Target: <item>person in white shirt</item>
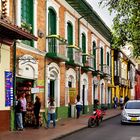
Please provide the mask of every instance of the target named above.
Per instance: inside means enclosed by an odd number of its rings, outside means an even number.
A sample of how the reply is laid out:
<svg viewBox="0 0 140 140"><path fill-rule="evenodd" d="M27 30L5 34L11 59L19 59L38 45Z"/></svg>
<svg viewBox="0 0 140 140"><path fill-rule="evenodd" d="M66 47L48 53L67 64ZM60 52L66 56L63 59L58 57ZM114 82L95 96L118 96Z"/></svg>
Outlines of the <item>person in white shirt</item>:
<svg viewBox="0 0 140 140"><path fill-rule="evenodd" d="M82 111L82 104L78 98L76 105L77 115L77 120L80 116L80 112Z"/></svg>
<svg viewBox="0 0 140 140"><path fill-rule="evenodd" d="M20 98L22 109L22 113L23 125L25 128L25 117L26 113L27 109L26 111L27 103L25 96L25 93L23 93L22 96L21 100Z"/></svg>
<svg viewBox="0 0 140 140"><path fill-rule="evenodd" d="M50 121L52 118L53 124L54 129L56 126L56 120L55 122L56 116L56 108L55 103L53 98L50 98L50 100L48 106L48 118L46 126L48 129L50 126Z"/></svg>
<svg viewBox="0 0 140 140"><path fill-rule="evenodd" d="M124 100L123 96L120 96L120 101L119 99L120 104L120 108L123 109Z"/></svg>

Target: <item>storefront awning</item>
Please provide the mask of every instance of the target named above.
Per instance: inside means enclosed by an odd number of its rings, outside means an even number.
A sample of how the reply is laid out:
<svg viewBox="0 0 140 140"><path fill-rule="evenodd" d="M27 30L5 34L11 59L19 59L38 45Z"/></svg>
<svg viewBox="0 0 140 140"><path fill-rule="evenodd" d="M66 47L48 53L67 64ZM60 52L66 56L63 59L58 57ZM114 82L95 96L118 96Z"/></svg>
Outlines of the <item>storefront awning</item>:
<svg viewBox="0 0 140 140"><path fill-rule="evenodd" d="M19 27L19 26L16 25L10 22L6 19L0 18L0 42L5 43L10 45L10 43L11 45L13 41L17 39L22 40L33 40L37 41L38 38L33 35L24 29Z"/></svg>

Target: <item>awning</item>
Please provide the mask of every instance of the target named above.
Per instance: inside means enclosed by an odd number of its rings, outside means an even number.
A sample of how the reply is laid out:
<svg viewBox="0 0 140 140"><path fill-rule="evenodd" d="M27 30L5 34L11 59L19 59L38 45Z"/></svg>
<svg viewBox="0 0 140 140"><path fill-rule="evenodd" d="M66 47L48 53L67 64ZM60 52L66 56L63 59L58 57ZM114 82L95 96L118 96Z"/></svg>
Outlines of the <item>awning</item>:
<svg viewBox="0 0 140 140"><path fill-rule="evenodd" d="M18 26L10 22L6 19L0 18L0 42L4 42L8 44L10 44L15 40L17 39L22 40L33 40L37 41L38 38L33 35L27 31L23 28L21 28Z"/></svg>

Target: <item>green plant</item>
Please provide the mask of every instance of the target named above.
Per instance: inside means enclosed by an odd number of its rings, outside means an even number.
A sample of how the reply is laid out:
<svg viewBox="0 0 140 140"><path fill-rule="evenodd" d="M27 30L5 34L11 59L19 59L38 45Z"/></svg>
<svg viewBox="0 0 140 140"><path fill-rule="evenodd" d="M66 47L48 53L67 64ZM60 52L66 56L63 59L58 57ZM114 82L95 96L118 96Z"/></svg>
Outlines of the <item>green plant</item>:
<svg viewBox="0 0 140 140"><path fill-rule="evenodd" d="M30 33L32 29L32 25L23 20L22 19L21 26L22 27L29 31Z"/></svg>

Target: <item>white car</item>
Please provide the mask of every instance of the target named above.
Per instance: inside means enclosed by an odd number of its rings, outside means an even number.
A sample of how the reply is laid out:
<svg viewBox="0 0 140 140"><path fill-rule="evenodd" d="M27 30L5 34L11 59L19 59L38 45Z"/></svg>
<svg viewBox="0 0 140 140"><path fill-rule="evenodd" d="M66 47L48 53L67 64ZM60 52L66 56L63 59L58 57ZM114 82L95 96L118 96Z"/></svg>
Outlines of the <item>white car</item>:
<svg viewBox="0 0 140 140"><path fill-rule="evenodd" d="M140 123L140 100L131 100L127 101L128 102L124 105L121 115L121 124L128 123Z"/></svg>

